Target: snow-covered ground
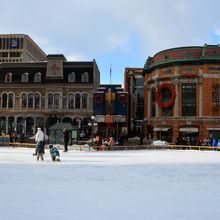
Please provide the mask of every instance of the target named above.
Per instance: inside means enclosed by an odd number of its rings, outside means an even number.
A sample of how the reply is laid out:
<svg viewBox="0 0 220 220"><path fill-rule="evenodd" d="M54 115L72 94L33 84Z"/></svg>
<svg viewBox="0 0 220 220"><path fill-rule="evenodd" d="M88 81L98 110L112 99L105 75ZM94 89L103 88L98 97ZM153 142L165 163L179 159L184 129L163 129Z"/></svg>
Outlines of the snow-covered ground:
<svg viewBox="0 0 220 220"><path fill-rule="evenodd" d="M0 220L68 220L72 219L77 220L161 220L205 220L209 219L220 220L220 152L194 151L171 151L167 150L155 151L116 151L96 152L70 151L66 153L61 152L61 162L51 162L47 149L45 153L45 161L36 162L36 157L32 155L34 149L0 147Z"/></svg>

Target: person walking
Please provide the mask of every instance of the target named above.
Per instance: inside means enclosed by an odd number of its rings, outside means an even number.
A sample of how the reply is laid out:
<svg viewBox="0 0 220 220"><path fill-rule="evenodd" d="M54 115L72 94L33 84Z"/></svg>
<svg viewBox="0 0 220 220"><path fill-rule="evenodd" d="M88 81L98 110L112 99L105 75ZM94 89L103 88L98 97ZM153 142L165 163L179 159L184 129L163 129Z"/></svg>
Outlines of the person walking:
<svg viewBox="0 0 220 220"><path fill-rule="evenodd" d="M36 150L35 154L37 155L37 162L41 156L41 160L44 160L43 156L44 150L44 134L42 130L40 129L42 128L38 128L37 131L35 139L36 143L37 143Z"/></svg>
<svg viewBox="0 0 220 220"><path fill-rule="evenodd" d="M66 128L63 129L64 143L64 152L68 152L68 147L69 137L69 133L66 129Z"/></svg>

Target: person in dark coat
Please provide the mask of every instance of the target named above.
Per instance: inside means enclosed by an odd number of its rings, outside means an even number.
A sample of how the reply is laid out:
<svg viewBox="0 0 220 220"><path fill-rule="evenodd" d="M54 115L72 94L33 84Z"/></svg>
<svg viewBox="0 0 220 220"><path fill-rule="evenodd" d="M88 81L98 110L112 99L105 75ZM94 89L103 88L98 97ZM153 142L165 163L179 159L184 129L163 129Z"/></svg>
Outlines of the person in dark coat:
<svg viewBox="0 0 220 220"><path fill-rule="evenodd" d="M69 133L66 129L66 128L63 129L64 143L64 152L68 152L68 147L69 137Z"/></svg>

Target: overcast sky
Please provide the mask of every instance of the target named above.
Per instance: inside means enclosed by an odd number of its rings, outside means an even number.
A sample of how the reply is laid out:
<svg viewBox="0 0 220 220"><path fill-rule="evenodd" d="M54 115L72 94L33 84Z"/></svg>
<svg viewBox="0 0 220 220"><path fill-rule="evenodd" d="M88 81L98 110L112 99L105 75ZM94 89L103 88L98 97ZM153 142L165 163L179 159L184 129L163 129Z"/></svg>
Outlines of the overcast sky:
<svg viewBox="0 0 220 220"><path fill-rule="evenodd" d="M99 67L101 74L101 83L110 83L110 63L112 66L112 83L119 83L123 85L124 79L124 71L125 67L143 67L148 56L152 56L161 50L175 47L186 46L201 46L205 43L210 44L218 44L220 37L220 0L111 0L107 1L103 0L63 0L59 1L51 0L39 0L35 1L27 0L0 0L1 9L0 18L0 33L21 33L28 34L47 54L56 53L62 53L69 61L83 61L95 59Z"/></svg>

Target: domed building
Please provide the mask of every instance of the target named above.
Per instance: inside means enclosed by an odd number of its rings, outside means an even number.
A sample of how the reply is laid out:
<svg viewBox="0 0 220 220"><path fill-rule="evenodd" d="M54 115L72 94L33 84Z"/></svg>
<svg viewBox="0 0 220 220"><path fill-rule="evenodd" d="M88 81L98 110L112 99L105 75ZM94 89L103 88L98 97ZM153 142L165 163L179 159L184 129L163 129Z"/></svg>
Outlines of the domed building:
<svg viewBox="0 0 220 220"><path fill-rule="evenodd" d="M148 57L144 67L145 84L144 85L144 105L145 109L144 116L144 120L145 132L152 137L166 140L170 142L182 137L190 139L198 138L202 139L211 138L220 138L220 112L219 99L220 77L220 45L205 45L203 47L199 46L193 47L182 47L169 49L159 52L152 57Z"/></svg>

